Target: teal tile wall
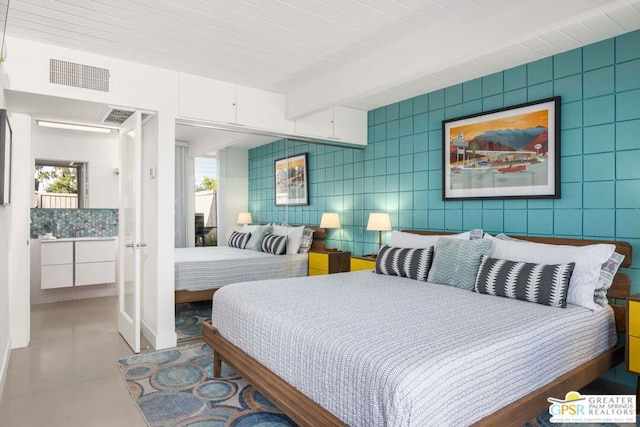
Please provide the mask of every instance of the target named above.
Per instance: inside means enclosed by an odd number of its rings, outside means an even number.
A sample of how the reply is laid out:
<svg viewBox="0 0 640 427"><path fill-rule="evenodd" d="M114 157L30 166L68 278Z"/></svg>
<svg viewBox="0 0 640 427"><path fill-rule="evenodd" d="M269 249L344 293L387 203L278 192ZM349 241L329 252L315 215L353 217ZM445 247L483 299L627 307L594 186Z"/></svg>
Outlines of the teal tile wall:
<svg viewBox="0 0 640 427"><path fill-rule="evenodd" d="M30 212L31 220L30 237L34 239L50 230L57 238L84 237L107 237L118 236L118 229L119 213L118 209L52 209L32 208Z"/></svg>
<svg viewBox="0 0 640 427"><path fill-rule="evenodd" d="M393 229L424 229L458 231L482 227L486 232L564 237L625 240L632 243L635 255L640 253L640 77L640 30L624 35L369 111L368 116L368 145L363 151L279 141L250 151L250 210L261 221L288 221L292 223L319 223L321 212L338 211L344 218L344 247L356 254L372 253L377 247L377 233L364 230L368 214L373 211L390 212ZM442 120L490 110L553 96L561 96L561 199L539 199L475 201L442 201ZM311 206L285 209L273 207L273 160L301 152L309 152ZM640 258L634 256L636 266L624 270L632 279L634 293L640 292ZM632 386L635 380L620 367L607 376Z"/></svg>

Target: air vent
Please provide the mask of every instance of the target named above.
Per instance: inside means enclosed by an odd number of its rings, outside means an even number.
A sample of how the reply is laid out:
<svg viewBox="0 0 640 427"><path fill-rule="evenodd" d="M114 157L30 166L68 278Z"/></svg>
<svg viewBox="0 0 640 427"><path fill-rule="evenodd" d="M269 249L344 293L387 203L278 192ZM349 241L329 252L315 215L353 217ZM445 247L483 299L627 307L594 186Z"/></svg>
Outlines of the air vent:
<svg viewBox="0 0 640 427"><path fill-rule="evenodd" d="M105 92L109 92L109 84L110 74L108 69L95 67L87 65L54 59L50 59L50 83L80 88Z"/></svg>
<svg viewBox="0 0 640 427"><path fill-rule="evenodd" d="M115 124L120 125L126 121L130 116L134 114L135 110L132 110L109 106L102 116L99 122L110 124Z"/></svg>

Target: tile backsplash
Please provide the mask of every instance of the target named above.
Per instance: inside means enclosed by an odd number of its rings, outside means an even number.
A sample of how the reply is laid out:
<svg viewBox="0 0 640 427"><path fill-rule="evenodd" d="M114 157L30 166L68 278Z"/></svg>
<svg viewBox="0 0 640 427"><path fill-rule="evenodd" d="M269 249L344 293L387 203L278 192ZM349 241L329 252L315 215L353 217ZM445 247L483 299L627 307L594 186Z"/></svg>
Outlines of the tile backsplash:
<svg viewBox="0 0 640 427"><path fill-rule="evenodd" d="M84 237L109 237L118 235L118 226L119 214L118 209L54 209L32 208L30 213L31 217L31 227L30 232L31 238L35 238L48 232L59 238Z"/></svg>

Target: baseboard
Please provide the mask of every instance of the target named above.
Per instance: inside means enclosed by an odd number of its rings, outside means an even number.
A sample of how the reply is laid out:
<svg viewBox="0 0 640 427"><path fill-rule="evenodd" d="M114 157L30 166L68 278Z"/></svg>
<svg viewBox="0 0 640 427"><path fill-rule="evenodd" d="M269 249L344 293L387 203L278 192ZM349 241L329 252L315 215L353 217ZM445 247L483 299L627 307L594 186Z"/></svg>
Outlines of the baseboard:
<svg viewBox="0 0 640 427"><path fill-rule="evenodd" d="M174 329L171 333L159 335L154 332L144 321L141 321L141 333L149 342L154 349L159 350L169 348L176 347L177 343L177 335Z"/></svg>
<svg viewBox="0 0 640 427"><path fill-rule="evenodd" d="M1 401L4 389L6 377L8 370L9 361L11 349L11 338L9 337L5 343L4 352L0 365L0 399Z"/></svg>
<svg viewBox="0 0 640 427"><path fill-rule="evenodd" d="M11 337L11 348L14 349L23 348L28 347L29 343L29 336L28 332L23 334L12 334Z"/></svg>

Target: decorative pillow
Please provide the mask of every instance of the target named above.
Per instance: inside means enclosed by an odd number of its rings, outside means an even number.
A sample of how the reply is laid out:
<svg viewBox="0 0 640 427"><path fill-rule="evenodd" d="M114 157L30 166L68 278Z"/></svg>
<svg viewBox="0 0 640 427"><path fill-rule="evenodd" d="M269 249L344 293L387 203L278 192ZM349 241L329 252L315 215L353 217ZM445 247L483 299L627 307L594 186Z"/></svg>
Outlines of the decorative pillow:
<svg viewBox="0 0 640 427"><path fill-rule="evenodd" d="M283 236L287 236L287 247L286 254L297 254L302 242L302 238L304 231L304 226L295 227L278 225L273 224L273 234Z"/></svg>
<svg viewBox="0 0 640 427"><path fill-rule="evenodd" d="M491 253L492 241L482 239L476 240L465 240L446 238L441 238L436 245L433 263L428 275L428 281L440 284L453 286L469 290L473 289L475 282L482 255L488 256Z"/></svg>
<svg viewBox="0 0 640 427"><path fill-rule="evenodd" d="M483 255L475 282L474 291L480 293L517 299L555 307L565 308L569 281L576 263L549 265L512 261L490 258Z"/></svg>
<svg viewBox="0 0 640 427"><path fill-rule="evenodd" d="M432 261L433 247L425 248L404 248L392 247L385 245L379 250L375 265L375 273L380 274L392 275L409 278L422 281L426 281L428 272Z"/></svg>
<svg viewBox="0 0 640 427"><path fill-rule="evenodd" d="M594 302L600 306L604 307L608 304L607 293L613 282L614 277L624 259L624 256L614 251L610 258L601 265L600 273L594 294ZM513 241L526 242L503 234L499 234L495 237L502 240Z"/></svg>
<svg viewBox="0 0 640 427"><path fill-rule="evenodd" d="M245 224L240 231L242 233L253 233L257 231L260 226L258 225L251 225Z"/></svg>
<svg viewBox="0 0 640 427"><path fill-rule="evenodd" d="M262 251L262 241L268 234L272 232L272 225L263 225L258 227L255 231L251 233L251 236L246 245L245 249L249 249L257 251Z"/></svg>
<svg viewBox="0 0 640 427"><path fill-rule="evenodd" d="M392 230L389 242L389 246L393 247L410 248L427 248L435 246L440 238L443 237L457 239L469 240L470 236L470 232L466 232L452 235L422 235L405 232L394 230Z"/></svg>
<svg viewBox="0 0 640 427"><path fill-rule="evenodd" d="M303 231L303 233L300 247L298 251L298 253L308 253L312 245L313 241L313 236L314 230L310 228L306 227L305 227Z"/></svg>
<svg viewBox="0 0 640 427"><path fill-rule="evenodd" d="M282 255L286 253L286 248L287 236L281 236L270 234L263 239L262 244L262 251L268 253L276 255Z"/></svg>
<svg viewBox="0 0 640 427"><path fill-rule="evenodd" d="M610 244L599 244L583 246L555 245L531 242L516 239L500 233L496 238L491 256L495 258L501 258L510 260L548 264L575 262L575 267L571 277L567 298L567 303L583 306L595 310L607 304L606 299L606 290L611 286L615 269L611 275L611 269L616 262L614 255L615 246ZM602 268L607 263L612 263L603 274ZM598 289L598 296L595 295Z"/></svg>
<svg viewBox="0 0 640 427"><path fill-rule="evenodd" d="M483 229L473 229L468 232L469 234L469 240L473 240L482 239L484 235Z"/></svg>
<svg viewBox="0 0 640 427"><path fill-rule="evenodd" d="M245 249L247 243L251 237L251 233L244 233L233 231L230 237L228 242L228 246L243 249Z"/></svg>

